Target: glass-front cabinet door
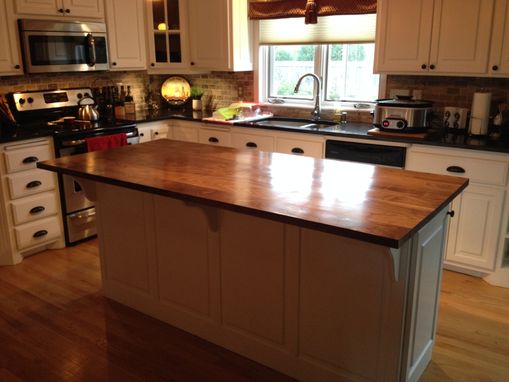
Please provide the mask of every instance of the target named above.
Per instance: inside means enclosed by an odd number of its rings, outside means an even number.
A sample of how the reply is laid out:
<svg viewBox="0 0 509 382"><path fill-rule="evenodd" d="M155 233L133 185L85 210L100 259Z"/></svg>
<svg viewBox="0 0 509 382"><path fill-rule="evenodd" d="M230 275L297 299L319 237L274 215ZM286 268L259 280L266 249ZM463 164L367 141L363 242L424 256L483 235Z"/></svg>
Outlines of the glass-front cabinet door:
<svg viewBox="0 0 509 382"><path fill-rule="evenodd" d="M185 1L179 0L151 0L147 2L147 21L149 41L149 71L157 72L166 69L189 69L187 32L186 15L187 10Z"/></svg>

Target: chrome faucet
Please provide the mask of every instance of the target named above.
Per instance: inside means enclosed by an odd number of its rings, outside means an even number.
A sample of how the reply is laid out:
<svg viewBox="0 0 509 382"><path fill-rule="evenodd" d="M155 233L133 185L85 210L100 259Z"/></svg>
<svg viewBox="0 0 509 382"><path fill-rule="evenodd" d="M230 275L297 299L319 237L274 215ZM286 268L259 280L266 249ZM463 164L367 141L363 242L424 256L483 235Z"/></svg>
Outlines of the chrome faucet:
<svg viewBox="0 0 509 382"><path fill-rule="evenodd" d="M314 120L319 120L320 118L321 107L320 102L321 80L318 76L312 73L306 73L299 78L294 90L294 94L298 92L302 81L305 77L310 76L315 80L315 96L314 94L315 101L315 105L314 109L311 113L313 121Z"/></svg>

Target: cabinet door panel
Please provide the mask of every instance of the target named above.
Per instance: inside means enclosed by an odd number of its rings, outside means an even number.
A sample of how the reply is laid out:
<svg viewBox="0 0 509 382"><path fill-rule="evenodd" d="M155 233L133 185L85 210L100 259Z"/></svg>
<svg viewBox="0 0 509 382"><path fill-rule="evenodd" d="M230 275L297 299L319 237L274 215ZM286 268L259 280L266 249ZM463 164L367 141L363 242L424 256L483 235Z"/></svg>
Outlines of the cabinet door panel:
<svg viewBox="0 0 509 382"><path fill-rule="evenodd" d="M191 53L191 60L196 68L204 69L229 70L229 32L230 27L228 14L230 10L230 1L218 0L209 0L205 2L201 0L189 0L190 39Z"/></svg>
<svg viewBox="0 0 509 382"><path fill-rule="evenodd" d="M69 10L69 13L65 13L70 16L77 17L85 17L104 18L103 0L63 0L64 9Z"/></svg>
<svg viewBox="0 0 509 382"><path fill-rule="evenodd" d="M494 23L492 37L491 52L489 66L490 73L496 75L505 75L509 74L509 3L505 0L496 0L494 16Z"/></svg>
<svg viewBox="0 0 509 382"><path fill-rule="evenodd" d="M278 137L276 140L276 151L282 153L297 155L310 156L316 158L323 158L323 143L314 141L309 141L297 139L289 138L284 138Z"/></svg>
<svg viewBox="0 0 509 382"><path fill-rule="evenodd" d="M442 73L486 73L489 51L494 1L490 0L436 0L433 19L433 26L432 43L430 59L430 65L435 65L434 71Z"/></svg>
<svg viewBox="0 0 509 382"><path fill-rule="evenodd" d="M106 2L109 48L110 60L113 70L138 69L146 69L145 31L144 28L144 4L143 0L110 0Z"/></svg>
<svg viewBox="0 0 509 382"><path fill-rule="evenodd" d="M21 14L49 15L51 16L58 15L63 15L57 11L62 8L62 0L14 0L15 8L15 12Z"/></svg>
<svg viewBox="0 0 509 382"><path fill-rule="evenodd" d="M431 39L433 8L433 1L427 0L383 0L378 2L379 14L377 24L377 37L375 46L376 52L375 71L410 72L427 71L428 62ZM427 66L422 69L422 65Z"/></svg>
<svg viewBox="0 0 509 382"><path fill-rule="evenodd" d="M454 264L461 264L485 270L493 270L496 257L498 237L505 190L501 188L490 187L471 184L454 202L452 209L458 212L451 221L446 260Z"/></svg>
<svg viewBox="0 0 509 382"><path fill-rule="evenodd" d="M0 75L18 75L23 74L21 63L21 59L17 41L16 29L14 20L9 20L8 13L8 2L6 0L0 4Z"/></svg>

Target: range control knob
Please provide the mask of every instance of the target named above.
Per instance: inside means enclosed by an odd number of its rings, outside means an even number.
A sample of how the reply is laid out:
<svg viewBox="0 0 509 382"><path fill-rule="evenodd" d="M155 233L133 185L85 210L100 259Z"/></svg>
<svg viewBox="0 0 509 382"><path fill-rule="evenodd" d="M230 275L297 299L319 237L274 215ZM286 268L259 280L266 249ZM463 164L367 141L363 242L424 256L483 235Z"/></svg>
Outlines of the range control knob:
<svg viewBox="0 0 509 382"><path fill-rule="evenodd" d="M80 93L78 93L77 96L78 99L80 99L84 96Z"/></svg>
<svg viewBox="0 0 509 382"><path fill-rule="evenodd" d="M403 129L405 127L405 123L402 121L398 121L397 123L397 127L401 129Z"/></svg>
<svg viewBox="0 0 509 382"><path fill-rule="evenodd" d="M18 102L19 102L20 105L24 105L26 101L25 100L24 98L20 98Z"/></svg>
<svg viewBox="0 0 509 382"><path fill-rule="evenodd" d="M31 97L28 97L27 101L30 105L31 104L34 102L34 99Z"/></svg>

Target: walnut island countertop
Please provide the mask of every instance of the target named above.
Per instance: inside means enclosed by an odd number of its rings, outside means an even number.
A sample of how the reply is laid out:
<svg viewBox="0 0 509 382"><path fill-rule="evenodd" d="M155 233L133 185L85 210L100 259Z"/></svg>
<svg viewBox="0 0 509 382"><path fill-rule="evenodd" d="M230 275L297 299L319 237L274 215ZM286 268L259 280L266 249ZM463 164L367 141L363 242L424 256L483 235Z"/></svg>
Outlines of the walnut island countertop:
<svg viewBox="0 0 509 382"><path fill-rule="evenodd" d="M399 248L405 240L428 222L468 185L468 179L464 178L430 174L342 161L316 159L285 154L213 146L168 140L157 140L151 142L122 148L65 157L38 163L39 168L142 191L201 203L263 217L394 248Z"/></svg>

